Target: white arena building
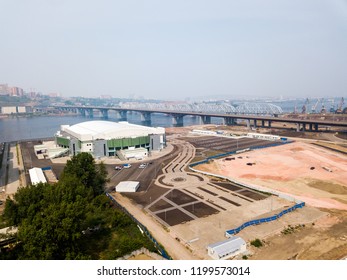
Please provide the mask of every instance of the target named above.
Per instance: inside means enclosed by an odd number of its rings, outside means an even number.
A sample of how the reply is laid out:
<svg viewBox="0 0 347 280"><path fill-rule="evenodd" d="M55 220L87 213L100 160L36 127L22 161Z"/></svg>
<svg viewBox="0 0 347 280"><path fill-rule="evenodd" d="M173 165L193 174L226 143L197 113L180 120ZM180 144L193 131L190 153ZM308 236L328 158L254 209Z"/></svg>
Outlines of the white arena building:
<svg viewBox="0 0 347 280"><path fill-rule="evenodd" d="M124 122L98 121L88 121L73 125L61 125L61 129L55 135L55 139L56 145L65 148L69 148L70 155L75 155L81 152L89 152L95 157L109 157L116 156L118 151L125 150L143 150L144 147L149 151L157 151L163 149L166 145L165 128L159 127L150 127L132 124Z"/></svg>

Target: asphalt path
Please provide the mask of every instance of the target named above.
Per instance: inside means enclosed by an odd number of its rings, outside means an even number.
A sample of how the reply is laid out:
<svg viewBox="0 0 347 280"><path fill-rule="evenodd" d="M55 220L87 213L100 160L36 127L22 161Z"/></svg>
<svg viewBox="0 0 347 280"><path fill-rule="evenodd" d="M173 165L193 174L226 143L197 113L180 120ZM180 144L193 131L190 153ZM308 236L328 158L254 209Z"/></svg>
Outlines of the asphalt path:
<svg viewBox="0 0 347 280"><path fill-rule="evenodd" d="M2 192L5 188L7 181L6 183L6 178L8 162L8 157L9 145L8 143L4 143L3 146L3 155L1 171L0 178L0 191Z"/></svg>
<svg viewBox="0 0 347 280"><path fill-rule="evenodd" d="M115 166L119 166L119 164L111 165L106 166L108 171L110 183L108 181L107 188L108 191L114 190L114 187L123 181L139 181L140 185L139 192L146 191L149 186L156 177L159 172L161 172L161 162L157 160L155 161L147 161L148 165L144 168L139 168L140 164L144 161L132 163L130 168L123 168L120 170L115 170Z"/></svg>
<svg viewBox="0 0 347 280"><path fill-rule="evenodd" d="M113 191L116 185L123 181L136 181L140 182L140 186L137 193L147 192L150 187L158 176L163 173L162 168L166 165L173 159L175 158L181 149L176 146L171 153L159 158L152 159L148 157L148 160L142 161L138 161L130 162L131 166L130 168L123 168L120 170L115 170L115 167L123 164L109 164L105 165L107 169L108 173L109 182L107 183L106 190L109 191ZM143 163L149 163L145 168L138 168Z"/></svg>

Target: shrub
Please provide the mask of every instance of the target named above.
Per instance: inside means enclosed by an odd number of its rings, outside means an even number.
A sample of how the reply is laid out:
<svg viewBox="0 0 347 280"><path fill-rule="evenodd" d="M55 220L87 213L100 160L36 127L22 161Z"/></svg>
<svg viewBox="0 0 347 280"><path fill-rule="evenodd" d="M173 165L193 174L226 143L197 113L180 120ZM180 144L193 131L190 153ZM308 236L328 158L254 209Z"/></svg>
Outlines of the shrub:
<svg viewBox="0 0 347 280"><path fill-rule="evenodd" d="M260 239L256 239L252 241L251 240L250 244L256 247L260 247L264 245L263 244Z"/></svg>

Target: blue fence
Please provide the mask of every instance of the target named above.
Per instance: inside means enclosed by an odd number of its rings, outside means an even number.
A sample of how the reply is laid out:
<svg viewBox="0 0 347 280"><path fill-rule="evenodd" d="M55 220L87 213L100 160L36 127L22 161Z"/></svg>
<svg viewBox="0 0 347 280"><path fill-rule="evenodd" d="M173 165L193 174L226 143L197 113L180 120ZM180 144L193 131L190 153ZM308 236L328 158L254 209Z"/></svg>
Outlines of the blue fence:
<svg viewBox="0 0 347 280"><path fill-rule="evenodd" d="M284 215L293 211L298 208L301 208L305 206L305 202L301 202L291 207L280 212L280 213L269 217L258 219L253 220L246 222L240 226L236 228L226 231L226 235L227 237L230 235L239 233L242 230L247 227L252 225L256 225L267 222L273 221L278 219Z"/></svg>
<svg viewBox="0 0 347 280"><path fill-rule="evenodd" d="M166 259L170 260L172 259L160 245L156 240L150 233L146 227L142 224L132 215L128 212L126 208L125 208L116 201L114 197L113 197L108 193L106 193L106 196L108 196L112 202L116 204L118 208L119 208L131 218L143 231L146 235L154 244L156 248L162 256Z"/></svg>
<svg viewBox="0 0 347 280"><path fill-rule="evenodd" d="M50 170L52 169L51 166L46 166L48 167L44 167L40 168L44 171L47 170L45 171Z"/></svg>
<svg viewBox="0 0 347 280"><path fill-rule="evenodd" d="M275 220L290 212L294 211L295 209L304 207L305 203L304 202L300 202L293 206L280 212L280 213L269 217L258 219L253 220L246 222L240 226L236 228L226 231L226 236L228 237L229 235L236 234L246 227L253 225L257 225L266 222L274 221ZM233 152L229 152L212 156L200 161L196 162L193 163L188 166L192 167L206 163L210 160L212 159L224 157L231 155L233 155L238 153L241 151L231 151ZM254 150L272 147L278 146L294 142L289 140L287 140L279 143L275 143L267 145L255 146L253 146L249 147L249 150Z"/></svg>

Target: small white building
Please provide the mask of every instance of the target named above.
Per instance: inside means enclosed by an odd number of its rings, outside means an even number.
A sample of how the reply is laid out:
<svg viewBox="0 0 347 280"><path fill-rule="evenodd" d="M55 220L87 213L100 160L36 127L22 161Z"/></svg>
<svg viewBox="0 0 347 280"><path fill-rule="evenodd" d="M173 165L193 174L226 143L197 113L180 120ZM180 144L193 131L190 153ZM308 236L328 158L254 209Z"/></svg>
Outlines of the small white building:
<svg viewBox="0 0 347 280"><path fill-rule="evenodd" d="M54 142L55 141L48 141L43 144L39 145L35 145L34 148L35 153L39 160L40 159L48 158L50 159L58 157L69 154L69 149L67 148L57 147Z"/></svg>
<svg viewBox="0 0 347 280"><path fill-rule="evenodd" d="M207 247L208 253L208 255L214 259L227 259L242 253L246 252L246 243L241 237L233 236L229 238L229 239L208 245Z"/></svg>
<svg viewBox="0 0 347 280"><path fill-rule="evenodd" d="M126 150L119 150L117 153L118 157L122 160L137 159L142 159L147 157L148 155L148 150L145 148L130 148Z"/></svg>
<svg viewBox="0 0 347 280"><path fill-rule="evenodd" d="M194 129L189 133L204 135L217 135L217 132L208 130L204 130Z"/></svg>
<svg viewBox="0 0 347 280"><path fill-rule="evenodd" d="M249 133L248 132L247 137L256 139L272 141L280 140L281 139L280 136L276 135L267 134L253 133Z"/></svg>
<svg viewBox="0 0 347 280"><path fill-rule="evenodd" d="M140 185L140 183L136 181L122 181L115 187L115 191L118 192L136 192Z"/></svg>
<svg viewBox="0 0 347 280"><path fill-rule="evenodd" d="M29 174L32 185L39 184L37 183L43 182L41 183L46 183L47 181L45 177L42 169L34 167L35 168L29 169Z"/></svg>

